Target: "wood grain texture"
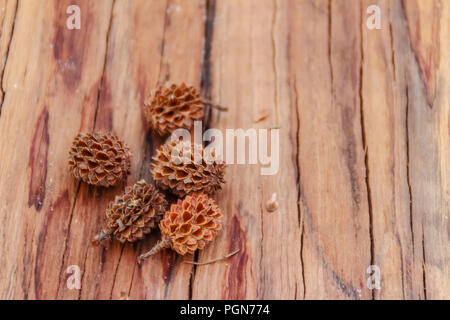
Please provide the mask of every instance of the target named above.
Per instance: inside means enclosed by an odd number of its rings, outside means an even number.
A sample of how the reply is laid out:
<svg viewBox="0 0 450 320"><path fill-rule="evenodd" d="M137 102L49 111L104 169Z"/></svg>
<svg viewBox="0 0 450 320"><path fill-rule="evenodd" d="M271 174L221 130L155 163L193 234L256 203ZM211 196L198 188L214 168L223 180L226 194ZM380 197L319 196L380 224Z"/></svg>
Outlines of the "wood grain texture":
<svg viewBox="0 0 450 320"><path fill-rule="evenodd" d="M0 299L240 299L450 299L450 224L449 220L450 170L450 2L439 0L215 0L159 0L143 1L104 0L56 1L0 1L0 56L1 62L0 143ZM228 112L207 111L205 128L238 129L280 127L280 165L277 175L261 176L260 165L228 165L224 190L215 196L224 214L224 228L215 241L193 257L181 257L166 249L137 266L136 257L154 245L160 234L156 232L135 245L113 243L95 248L89 242L102 227L106 205L128 185L140 179L152 180L148 166L155 149L164 141L147 126L142 109L144 99L159 82L185 82L199 87L205 97L230 108ZM80 131L114 132L130 146L133 153L131 175L119 186L107 189L90 187L73 179L67 169L67 155L73 137ZM81 30L66 29L66 7L74 3L81 7ZM381 30L366 28L367 7L374 4L381 8ZM81 269L81 290L67 288L67 267L75 265ZM381 290L370 290L367 283L369 265L381 268ZM183 259L205 262L240 248L239 252L227 260L200 266L183 263ZM271 214L265 209L265 202L276 192L280 208ZM268 116L261 121L253 121L264 112Z"/></svg>
<svg viewBox="0 0 450 320"><path fill-rule="evenodd" d="M3 79L3 74L6 62L6 57L8 56L10 44L14 26L17 9L17 1L9 1L5 0L0 2L0 54L1 62L0 75L0 79ZM0 95L0 105L3 101L4 91L3 86L1 86ZM0 115L1 113L1 106L0 108Z"/></svg>
<svg viewBox="0 0 450 320"><path fill-rule="evenodd" d="M280 136L280 150L285 150L280 159L280 170L275 176L261 176L259 165L230 165L227 170L225 190L218 195L219 205L225 211L225 226L215 245L199 254L199 261L207 261L237 249L241 251L224 263L196 267L193 286L193 298L203 299L258 298L274 299L282 297L293 299L302 293L300 250L300 234L297 210L297 183L295 159L295 149L291 149L295 131L295 122L289 117L290 109L285 43L277 33L285 32L277 21L279 17L273 1L247 1L233 2L222 1L215 5L211 59L211 94L213 100L230 107L229 113L212 113L211 127L221 129L224 133L226 128L267 128L278 123L283 126ZM265 204L274 192L278 194L280 207L277 213L269 214L265 209ZM259 110L270 109L270 118L255 125L253 121ZM285 265L287 269L273 267L276 265ZM280 110L279 105L286 107Z"/></svg>

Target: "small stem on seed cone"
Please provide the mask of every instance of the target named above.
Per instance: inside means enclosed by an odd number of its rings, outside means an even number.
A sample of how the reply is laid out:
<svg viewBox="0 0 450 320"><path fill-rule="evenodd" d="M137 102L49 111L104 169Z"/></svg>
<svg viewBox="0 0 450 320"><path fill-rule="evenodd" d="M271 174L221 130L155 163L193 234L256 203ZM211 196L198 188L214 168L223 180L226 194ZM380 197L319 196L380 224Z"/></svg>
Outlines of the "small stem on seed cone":
<svg viewBox="0 0 450 320"><path fill-rule="evenodd" d="M211 107L221 111L228 111L228 107L223 106L216 104L211 101L206 99L202 99L201 102L205 104L210 106Z"/></svg>
<svg viewBox="0 0 450 320"><path fill-rule="evenodd" d="M240 249L238 249L222 257L211 260L204 262L187 261L185 260L181 262L186 263L187 263L195 265L204 265L220 261L224 260L234 255L240 251Z"/></svg>
<svg viewBox="0 0 450 320"><path fill-rule="evenodd" d="M160 241L158 241L154 247L152 249L145 253L141 255L137 258L138 262L139 263L140 263L147 258L155 254L161 250L162 249L171 247L170 246L170 241L167 237L163 237Z"/></svg>

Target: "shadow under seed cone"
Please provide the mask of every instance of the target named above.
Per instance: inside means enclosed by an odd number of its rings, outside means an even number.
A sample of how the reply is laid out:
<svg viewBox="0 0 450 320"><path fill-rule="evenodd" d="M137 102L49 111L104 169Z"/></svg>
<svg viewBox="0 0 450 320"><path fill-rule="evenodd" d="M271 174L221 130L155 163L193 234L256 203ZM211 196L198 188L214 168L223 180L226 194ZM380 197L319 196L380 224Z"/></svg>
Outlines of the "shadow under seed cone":
<svg viewBox="0 0 450 320"><path fill-rule="evenodd" d="M108 134L93 134L89 133L83 134L79 133L74 139L69 155L69 169L75 178L80 179L88 184L107 187L115 185L119 181L123 179L129 174L131 154L128 147L120 140L116 136Z"/></svg>
<svg viewBox="0 0 450 320"><path fill-rule="evenodd" d="M204 149L199 145L193 145L189 142L177 141L172 141L163 145L158 149L151 165L151 171L158 186L165 190L169 189L173 193L181 197L195 192L199 192L209 194L213 194L216 190L221 189L221 186L224 182L224 172L225 164L219 164L215 162L209 164L205 162ZM195 163L194 151L198 155L199 163Z"/></svg>
<svg viewBox="0 0 450 320"><path fill-rule="evenodd" d="M94 239L93 243L97 244L103 239L112 236L121 242L134 242L141 239L155 227L162 217L167 207L167 202L163 194L156 189L153 185L147 184L143 179L132 186L126 188L124 194L116 197L114 201L109 204L106 210L106 229Z"/></svg>
<svg viewBox="0 0 450 320"><path fill-rule="evenodd" d="M180 85L173 84L167 87L161 86L149 97L145 103L145 111L147 119L151 126L161 136L171 133L178 128L183 128L188 129L192 128L194 121L203 119L204 113L204 105L197 90L192 86L187 86L183 83Z"/></svg>
<svg viewBox="0 0 450 320"><path fill-rule="evenodd" d="M162 236L161 241L156 244L150 251L138 257L139 262L154 254L164 248L170 248L181 255L192 254L198 249L203 249L207 243L211 242L216 237L217 233L222 227L222 215L219 208L213 199L204 194L193 194L192 196L188 196L183 200L178 200L178 204L173 204L165 214L159 225Z"/></svg>

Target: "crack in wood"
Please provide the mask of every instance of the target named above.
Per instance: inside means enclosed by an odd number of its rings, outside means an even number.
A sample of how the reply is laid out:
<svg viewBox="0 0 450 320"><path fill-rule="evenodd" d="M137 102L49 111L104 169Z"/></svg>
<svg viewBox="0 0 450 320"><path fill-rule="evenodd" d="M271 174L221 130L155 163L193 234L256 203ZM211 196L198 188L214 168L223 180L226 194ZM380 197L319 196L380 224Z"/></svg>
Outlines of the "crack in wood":
<svg viewBox="0 0 450 320"><path fill-rule="evenodd" d="M393 81L395 86L397 86L397 70L395 58L396 56L395 51L395 47L394 34L392 20L392 8L390 3L389 7L389 29L390 45L391 55L392 75ZM401 285L402 299L405 299L406 294L405 289L405 264L403 250L402 242L399 235L398 230L395 231L395 236L400 252L400 256L401 264L400 262L401 274ZM394 217L396 214L395 202L394 204ZM409 190L410 201L411 199L411 190ZM395 194L395 188L394 191ZM411 215L411 209L410 212ZM408 183L409 185L409 180Z"/></svg>
<svg viewBox="0 0 450 320"><path fill-rule="evenodd" d="M308 222L309 232L310 236L313 238L312 241L315 245L314 248L320 259L322 264L325 268L326 272L330 274L333 281L336 285L338 289L344 293L347 297L352 299L359 300L360 298L360 292L350 283L344 282L327 259L324 248L322 247L318 238L318 233L317 228L314 224L313 218L307 201L302 194L300 200L304 207L304 221ZM301 190L302 188L301 184L300 186ZM305 224L303 223L303 229Z"/></svg>
<svg viewBox="0 0 450 320"><path fill-rule="evenodd" d="M109 42L110 38L110 33L112 25L113 13L116 0L112 0L111 10L110 15L109 23L106 35L105 53L105 57L103 63L102 75L100 79L100 83L99 88L97 94L97 98L96 107L93 124L92 131L96 130L95 129L99 107L100 98L102 90L103 90L105 78L105 74L108 57Z"/></svg>
<svg viewBox="0 0 450 320"><path fill-rule="evenodd" d="M272 57L272 65L274 76L274 96L275 118L275 126L279 126L278 105L278 77L277 64L276 62L277 58L277 54L275 36L275 29L277 21L277 0L273 0L273 10L271 32Z"/></svg>
<svg viewBox="0 0 450 320"><path fill-rule="evenodd" d="M403 250L400 238L399 237L397 230L395 235L396 239L396 240L399 246L401 263L400 265L401 269L401 278L402 296L403 301L405 298L405 283L404 262Z"/></svg>
<svg viewBox="0 0 450 320"><path fill-rule="evenodd" d="M81 300L82 295L83 291L83 282L84 276L86 272L85 268L87 257L87 251L86 249L86 253L84 257L83 264L83 272L82 270L80 281L81 285L78 296L78 300Z"/></svg>
<svg viewBox="0 0 450 320"><path fill-rule="evenodd" d="M165 83L170 77L170 73L168 65L165 66L164 60L166 48L166 32L167 28L170 23L170 19L168 13L168 12L170 5L170 0L166 1L166 5L164 13L164 17L163 32L161 41L160 56L159 72L158 77L158 85L161 85ZM164 68L164 72L163 74L163 70Z"/></svg>
<svg viewBox="0 0 450 320"><path fill-rule="evenodd" d="M372 198L370 182L369 161L369 152L366 135L363 93L363 82L364 60L364 51L363 22L363 9L361 6L360 15L360 56L359 89L360 111L360 115L361 131L363 147L364 154L365 174L365 180L367 196L368 205L369 223L369 237L370 243L371 265L374 265L375 261L374 252L373 222ZM373 289L371 293L373 301L375 298L375 292Z"/></svg>
<svg viewBox="0 0 450 320"><path fill-rule="evenodd" d="M260 197L261 201L260 202L260 223L261 235L260 256L259 262L260 274L260 284L262 288L261 292L261 296L257 295L262 299L264 299L264 287L265 279L263 263L264 257L264 249L262 243L263 245L264 237L264 219L263 215L264 211L263 206L263 198L264 200L263 194L263 190L261 187Z"/></svg>
<svg viewBox="0 0 450 320"><path fill-rule="evenodd" d="M31 259L30 255L24 255L23 260L22 258L23 268L23 273L24 275L22 279L22 288L24 295L24 299L27 300L28 298L28 292L30 291L31 283L31 279L29 280L27 285L27 279L26 275L28 274L27 270L28 268L30 257ZM25 233L24 246L24 250L26 250L28 241L28 235L29 234ZM35 231L33 229L33 232L31 236L32 242L32 247L34 242L33 240L35 235Z"/></svg>
<svg viewBox="0 0 450 320"><path fill-rule="evenodd" d="M31 172L28 196L28 208L34 206L36 211L41 211L45 202L46 194L46 184L48 169L48 157L50 141L49 130L49 113L45 105L36 123L29 153L28 167L30 168Z"/></svg>
<svg viewBox="0 0 450 320"><path fill-rule="evenodd" d="M165 282L164 295L164 299L167 299L169 291L169 286L172 280L173 274L174 269L177 264L178 256L179 255L174 252L170 252L165 255L165 258L167 258L167 263L168 267L165 269L163 279L164 277Z"/></svg>
<svg viewBox="0 0 450 320"><path fill-rule="evenodd" d="M214 25L216 2L215 0L206 0L206 16L204 32L203 41L203 52L201 70L201 82L200 86L202 91L202 96L208 100L211 100L211 89L212 85L211 68L211 60L212 44L214 29ZM209 128L211 120L211 106L205 106L205 112L203 128L205 130Z"/></svg>
<svg viewBox="0 0 450 320"><path fill-rule="evenodd" d="M305 299L306 293L306 285L304 267L303 247L304 245L304 224L302 215L300 202L301 200L301 189L300 187L301 183L300 160L299 158L300 154L300 144L299 140L300 128L300 115L299 111L297 83L296 79L294 74L294 85L295 101L294 108L295 106L296 126L296 152L295 159L294 163L297 175L296 179L297 193L297 204L296 202L297 210L297 215L299 227L301 233L300 240L300 253L299 251L301 268L303 287L303 299Z"/></svg>
<svg viewBox="0 0 450 320"><path fill-rule="evenodd" d="M415 65L416 63L418 69L419 77L423 86L422 88L429 108L432 109L433 107L435 97L431 96L436 94L431 92L430 93L429 83L430 79L428 79L427 74L428 73L426 69L421 62L423 62L417 48L414 44L414 40L411 39L411 30L405 5L405 0L401 0L401 4L407 28L408 39L411 51L415 60Z"/></svg>
<svg viewBox="0 0 450 320"><path fill-rule="evenodd" d="M201 68L201 76L200 85L203 97L209 100L211 99L211 93L210 91L212 86L211 67L211 60L212 44L214 29L214 25L216 2L215 0L206 0L205 9L206 17L204 25L203 46L203 52ZM188 297L191 301L193 297L193 284L197 268L197 265L193 264L189 281ZM210 126L211 118L211 106L205 106L205 113L204 117L203 130L207 130ZM198 262L198 252L196 252L194 256L193 262Z"/></svg>
<svg viewBox="0 0 450 320"><path fill-rule="evenodd" d="M395 58L394 43L393 30L391 21L389 21L389 29L390 37L391 55L391 61L393 68L393 76L394 84L396 81L396 69Z"/></svg>
<svg viewBox="0 0 450 320"><path fill-rule="evenodd" d="M409 209L410 213L410 225L413 250L413 260L416 252L416 241L414 231L415 220L414 217L414 207L411 178L410 173L410 154L409 131L410 104L409 75L407 69L404 76L405 85L406 105L405 125L406 129L407 176L407 180L409 193L410 207ZM414 71L417 73L420 80L419 85L422 89L423 95L425 98L425 104L432 110L432 102L429 98L429 94L426 80L424 77L423 72L416 49L413 44L411 38L410 22L407 15L405 0L401 0L400 3L401 14L406 26L406 33L407 35L406 40L408 49L414 59L414 65L417 69ZM424 235L424 221L421 219L422 237L422 279L424 300L427 300L426 276L426 260Z"/></svg>
<svg viewBox="0 0 450 320"><path fill-rule="evenodd" d="M427 300L427 294L426 275L426 259L424 239L425 236L424 231L424 227L422 222L422 251L423 259L422 266L423 274L422 272L423 283L424 289L423 287L424 293L424 299Z"/></svg>
<svg viewBox="0 0 450 320"><path fill-rule="evenodd" d="M110 32L112 23L113 15L113 11L115 3L115 0L112 0L110 16L109 23L106 35L105 54L103 65L102 75L100 79L99 89L97 93L96 108L93 121L92 132L94 131L97 119L97 115L99 107L100 96L105 73L106 69L108 53L109 41ZM64 247L62 261L59 274L60 274L60 284L59 282L56 299L59 295L62 283L62 278L67 251L69 238L73 216L76 205L77 200L80 192L81 186L81 181L78 182L77 190L75 194L73 206L71 210L69 221L67 234ZM87 250L85 254L87 256ZM84 260L86 262L86 256Z"/></svg>
<svg viewBox="0 0 450 320"><path fill-rule="evenodd" d="M76 204L80 190L81 186L81 181L78 181L75 195L73 204L70 213L69 221L67 229L67 234L65 239L63 253L60 267L59 276L59 283L58 288L55 299L59 298L59 293L62 285L63 273L66 257L68 245L69 236L72 222L73 218L73 215Z"/></svg>
<svg viewBox="0 0 450 320"><path fill-rule="evenodd" d="M119 267L123 254L125 246L125 244L122 244L121 247L121 249L118 261L114 271L113 279L110 294L109 299L111 300L113 299L112 294L113 296L114 286L115 288L117 274Z"/></svg>
<svg viewBox="0 0 450 320"><path fill-rule="evenodd" d="M406 175L408 187L409 197L409 204L410 224L413 253L413 258L415 251L415 244L413 216L413 208L412 189L410 175L410 156L409 133L409 92L408 81L405 73L405 93L406 97L405 116L405 128L406 150Z"/></svg>
<svg viewBox="0 0 450 320"><path fill-rule="evenodd" d="M189 282L188 295L188 300L193 300L193 285L195 277L197 266L195 263L192 266L190 274ZM196 251L194 255L193 262L197 262L198 260L198 251Z"/></svg>
<svg viewBox="0 0 450 320"><path fill-rule="evenodd" d="M145 136L144 143L141 150L143 151L143 155L140 167L139 169L138 180L144 179L148 178L148 182L152 182L153 178L148 167L148 164L152 161L153 153L155 149L154 135L152 134L152 130L148 130Z"/></svg>
<svg viewBox="0 0 450 320"><path fill-rule="evenodd" d="M328 2L328 43L327 41L328 49L328 60L330 76L331 84L331 104L333 104L334 98L334 77L332 64L331 49L332 26L332 16L331 12L332 8L332 1L330 0Z"/></svg>
<svg viewBox="0 0 450 320"><path fill-rule="evenodd" d="M435 195L445 197L445 191L441 189L446 186L438 178L442 179L442 172L446 169L438 166L446 165L440 157L446 153L440 153L443 141L445 143L445 139L436 140L421 139L436 136L439 139L439 133L445 133L447 124L441 117L446 115L447 109L428 110L426 100L421 101L425 93L416 65L420 66L413 56L414 49L422 60L421 54L423 54L421 45L417 43L413 34L408 40L407 28L400 6L401 0L394 2L392 19L384 25L386 28L374 42L368 45L372 38L370 31L361 30L361 52L358 52L358 47L352 49L353 57L357 64L358 55L361 54L361 64L359 67L359 80L351 92L351 99L358 99L358 93L356 93L359 84L359 106L356 104L355 113L359 108L360 115L351 119L355 124L356 133L359 125L361 125L362 148L358 146L361 141L357 138L357 146L358 165L364 162L365 167L357 167L363 171L359 171L358 181L362 184L361 187L364 188L363 180L365 178L367 195L363 195L364 198L367 196L368 206L369 206L369 221L368 222L365 203L364 209L358 212L365 225L356 225L362 229L355 229L355 236L363 235L363 245L358 247L365 251L362 262L358 256L354 261L364 266L369 259L367 238L370 236L370 263L384 263L384 269L391 268L394 281L401 280L401 289L399 282L395 282L395 292L392 293L396 298L407 297L431 299L444 292L439 286L447 266L443 266L441 259L446 257L439 245L446 245L446 238L439 238L445 229L440 229L442 225L435 225L443 221L434 219L442 218L435 210L443 199L433 198L434 191L443 192ZM317 112L315 102L321 108L320 112L328 112L327 107L336 108L341 101L341 58L336 53L340 50L340 42L335 41L342 34L335 27L341 26L337 22L347 13L345 11L335 11L339 9L335 2L328 1L329 12L327 17L327 2L322 3L321 11L310 19L315 24L317 18L320 18L320 25L307 26L321 31L311 35L301 35L299 55L296 56L297 43L294 43L293 58L289 61L289 70L287 74L290 78L289 106L283 111L291 114L288 137L289 156L293 158L288 166L289 184L296 183L297 189L294 187L289 199L294 200L297 199L297 218L293 202L290 205L291 223L294 223L295 241L301 241L298 250L297 247L290 253L294 255L296 270L292 270L293 264L280 266L283 268L281 277L276 274L275 282L271 282L270 252L267 249L270 234L268 216L262 216L263 208L261 208L261 221L257 221L257 228L249 231L264 239L264 246L252 243L253 250L249 251L248 263L242 255L230 259L230 268L223 266L225 277L229 277L220 294L222 297L246 297L248 290L251 297L254 294L254 285L257 287L257 294L263 297L280 290L279 286L284 279L293 280L281 295L302 299L300 282L303 281L303 297L306 297L306 282L308 282L308 296L330 296L357 299L361 297L361 289L364 291L364 298L372 297L373 299L391 295L391 292L386 291L389 288L385 282L384 293L373 291L369 293L365 290L364 268L348 266L348 260L342 264L341 253L349 254L343 249L336 254L333 241L328 241L327 234L322 231L328 220L322 219L323 208L316 192L324 192L319 196L329 199L326 191L335 195L340 193L324 189L329 186L313 182L308 179L316 178L318 174L312 174L304 169L309 167L316 168L315 165L318 164L318 170L324 169L320 165L325 164L328 171L333 162L320 162L323 158L317 160L308 158L310 146L317 147L316 141L310 144L315 127L310 126L309 119L303 119L308 112ZM91 251L88 253L76 234L80 225L77 222L79 217L86 211L80 207L87 205L84 200L87 190L80 183L71 183L64 208L60 211L66 214L62 221L60 216L54 221L54 229L45 218L24 218L24 225L20 228L25 238L15 241L21 245L18 248L26 253L22 256L12 253L3 245L4 256L8 259L4 275L3 297L16 298L25 296L25 298L50 298L56 293L57 298L64 298L66 295L83 298L91 295L90 292L97 297L118 298L112 296L117 293L123 284L124 292L139 295L141 283L143 288L149 289L156 281L152 276L140 274L140 269L135 265L124 280L121 272L130 266L128 248L120 250L119 246L114 249L119 249L113 253L114 259L104 268L106 258L109 260L110 254L106 255L105 250L102 251L101 264L92 266ZM284 48L280 51L280 44L283 45L285 42L284 26L284 4L275 0L266 3L267 8L264 8L265 21L270 23L264 35L266 55L266 68L264 71L270 82L260 86L266 89L269 104L275 102L275 108L281 108L285 92L283 77L286 75L284 63L280 63L284 59L283 52ZM118 21L112 21L112 15L102 20L100 40L94 38L103 48L106 33L107 46L105 51L101 51L97 57L100 59L100 70L96 69L94 83L90 84L89 99L86 99L83 108L89 108L89 117L82 117L82 120L90 122L86 125L82 123L81 128L100 130L103 112L108 109L111 99L106 106L103 98L108 90L108 78L111 75L110 68L113 60L113 44L116 36ZM2 52L6 53L3 69L0 71L0 90L3 94L8 94L8 102L1 118L3 125L7 119L5 117L14 114L15 111L9 110L11 100L21 99L9 89L10 76L16 76L12 67L15 61L16 42L19 40L24 17L25 2L10 3L7 22L3 23L5 31ZM195 43L197 53L203 35L203 45L206 50L202 54L201 68L197 68L197 72L201 69L200 81L202 81L202 89L208 94L210 89L213 93L218 86L215 82L213 90L211 88L211 80L220 80L223 74L228 76L226 68L219 68L223 64L215 59L223 54L228 55L226 49L216 53L216 46L219 44L218 30L229 30L216 24L214 43L211 42L213 31L207 24L213 24L209 15L209 21L197 20L200 33ZM211 275L210 271L203 273L203 268L183 268L180 272L174 268L173 277L169 276L165 285L150 288L148 297L174 298L182 296L186 298L189 286L189 299L196 298L203 293L202 289ZM327 89L316 93L308 89L314 90L313 84L317 88L317 83L311 81L311 88L304 87L309 85L307 76L301 75L305 70L301 68L295 73L295 63L307 64L316 59L314 54L305 58L304 54L307 50L302 48L315 41L320 42L316 48L322 50L320 64L307 68L306 73L317 71L317 67L324 68L325 75L311 80L323 81ZM164 62L170 62L172 41L176 42L178 36L169 24L166 35L163 36L163 45L161 46L161 61L159 61L159 42L150 46L152 57L157 58L144 68L158 72L158 63L162 74L164 72ZM82 290L77 293L66 290L67 274L65 269L74 258L83 264ZM147 149L141 150L140 160L144 161L142 163L137 162L136 176L145 177L145 173L149 174L146 164L148 165L148 157L160 140L145 141L144 145ZM393 201L385 204L383 199L377 197L384 194L378 190L378 183L375 184L381 178L376 174L380 168L392 184L388 186L394 189ZM420 19L425 17L406 1L401 2L408 10L409 26L413 33L416 28L413 26L417 14ZM371 48L380 49L381 47L385 64L383 69L369 72L370 67L378 64L379 60L372 59ZM377 148L389 144L386 142L377 140L380 127L373 131L374 125L390 125L389 129L382 136L392 140L382 155ZM219 18L232 28L239 27L240 21L232 21L234 17L227 11L222 15L218 6L215 14L218 23ZM383 76L385 87L393 86L380 94L369 92L368 86L378 79L375 76ZM426 175L435 167L429 166L435 163L427 157L426 148L431 147L430 157L437 155L436 161L442 161L437 166L437 177L428 181ZM165 2L159 5L156 13L160 22L156 28L158 34L158 41L162 31ZM380 114L374 108L373 102L386 102L386 107L392 104L395 108ZM204 3L190 9L189 14L199 17L205 12ZM45 249L52 243L53 234L61 234L60 243L49 251ZM382 236L383 222L392 225L394 234L389 230L387 238L378 238ZM51 267L51 260L46 259L44 253L48 251L57 254L54 268ZM326 117L313 117L313 121L318 121L325 126L334 120ZM230 246L244 245L245 241L240 245L227 234L225 237ZM314 280L316 266L323 276L316 285ZM105 276L112 281L106 288L102 288L104 284L97 279L104 280ZM112 2L107 3L107 12L117 12L119 2L115 8L109 7ZM243 238L248 230L239 230L237 227L233 234L238 233ZM90 277L92 270L99 270L101 277ZM278 13L270 11L272 3L278 6ZM139 60L148 47L139 48ZM388 211L379 216L379 204ZM195 260L203 260L205 254L200 251ZM207 2L206 12L210 11L213 4L211 0ZM258 197L264 195L268 190L257 190ZM357 80L358 69L351 68L356 76L350 80ZM144 89L147 78L142 78L140 85ZM49 103L60 100L57 94L55 100L49 96ZM443 32L447 25L445 20L441 20ZM209 114L205 122L209 127L211 120ZM26 77L35 76L30 68ZM282 262L290 262L291 259L284 259L284 254L281 256ZM144 65L131 66L141 70ZM313 267L305 271L305 264ZM342 128L337 127L338 134L341 134ZM216 121L215 113L212 112L213 121ZM216 65L219 78L215 77ZM294 27L302 28L302 22ZM292 31L292 37L300 35ZM254 68L248 76L254 76ZM35 158L39 164L39 152ZM315 4L314 0L308 2L308 5ZM359 36L354 37L356 46ZM421 194L424 194L425 199L422 203ZM13 10L16 5L16 11L13 19ZM324 208L328 211L332 203ZM24 78L21 71L17 76ZM60 273L53 274L55 268L57 273L59 267ZM328 18L328 39L327 39L327 18ZM328 40L328 61L327 61L327 40ZM8 234L5 233L2 236L5 240ZM440 100L435 100L441 108ZM271 262L279 263L279 258ZM275 74L274 86L271 83ZM388 170L391 169L391 176L388 176ZM26 201L23 203L23 208L26 209ZM50 271L51 277L45 280ZM45 205L41 213L42 215L46 209ZM425 238L427 238L427 247L425 248ZM401 265L397 258L400 254ZM217 294L209 289L208 293ZM298 7L293 5L290 11ZM365 150L365 154L361 154L361 149ZM256 47L252 44L251 46L252 51ZM37 255L32 249L37 248ZM11 29L16 23L15 31ZM33 128L31 128L30 136L33 134ZM228 56L225 62L230 63ZM225 87L219 90L230 90ZM421 116L432 116L428 119ZM261 234L258 225L261 223ZM3 91L3 86L9 90ZM48 92L50 94L54 93L50 89ZM358 103L357 100L352 100L353 103ZM149 134L149 139L155 139ZM34 227L36 221L39 227ZM256 277L251 274L256 271ZM153 81L157 80L156 73ZM436 95L439 99L441 92ZM333 134L335 127L330 130ZM63 48L67 49L67 42ZM4 101L0 101L0 108ZM39 109L35 116L39 116ZM239 222L239 215L235 222ZM339 246L339 239L335 239ZM344 37L343 43L347 45ZM170 18L175 18L169 13ZM365 27L361 22L360 27ZM364 169L366 174L363 179ZM12 223L4 218L7 223ZM245 277L249 278L248 284ZM53 88L51 82L49 88ZM329 85L331 80L331 91ZM42 102L33 100L31 102ZM259 10L255 15L260 14ZM97 98L97 105L94 107ZM306 28L306 32L311 30ZM348 67L346 63L343 67ZM329 68L330 75L327 74ZM345 170L345 165L341 167ZM369 227L370 234L367 233ZM309 17L306 15L300 17ZM314 36L320 35L320 38ZM367 147L370 144L370 150ZM7 190L6 184L4 190ZM387 259L393 257L393 260ZM145 292L141 296L145 296Z"/></svg>
<svg viewBox="0 0 450 320"><path fill-rule="evenodd" d="M134 276L136 272L135 272L138 266L136 264L133 268L133 270L129 286L127 292L127 297L130 297L131 292L134 279ZM136 260L136 256L135 254L135 258Z"/></svg>
<svg viewBox="0 0 450 320"><path fill-rule="evenodd" d="M0 78L0 116L1 118L3 104L5 100L6 95L6 91L3 85L4 85L4 78L5 74L4 73L6 69L6 66L8 62L10 48L12 41L13 38L16 21L18 8L19 6L19 0L17 0L16 5L14 11L14 16L11 29L11 33L6 52L4 59L4 62L2 66ZM3 37L5 33L1 32L1 36ZM6 13L5 11L5 15L6 17Z"/></svg>
<svg viewBox="0 0 450 320"><path fill-rule="evenodd" d="M306 285L305 274L304 265L305 267L304 260L303 252L304 242L304 234L305 232L304 223L302 223L301 232L301 239L300 237L301 242L300 253L300 257L302 269L302 273L303 291L303 298L305 301L306 297Z"/></svg>

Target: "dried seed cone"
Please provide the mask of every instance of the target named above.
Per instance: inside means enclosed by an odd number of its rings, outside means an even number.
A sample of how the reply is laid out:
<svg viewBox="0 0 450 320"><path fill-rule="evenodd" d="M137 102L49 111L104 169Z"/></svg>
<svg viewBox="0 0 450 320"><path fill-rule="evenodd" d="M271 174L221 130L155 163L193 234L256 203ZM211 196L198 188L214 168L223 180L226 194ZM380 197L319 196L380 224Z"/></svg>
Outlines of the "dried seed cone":
<svg viewBox="0 0 450 320"><path fill-rule="evenodd" d="M195 192L199 192L209 194L213 194L216 190L221 189L221 186L224 182L224 172L225 164L221 163L206 163L204 149L199 145L193 145L189 142L177 141L172 141L163 145L158 149L151 165L151 171L158 186L165 190L169 189L175 194L181 197ZM195 153L197 153L198 163L195 162Z"/></svg>
<svg viewBox="0 0 450 320"><path fill-rule="evenodd" d="M193 125L194 121L202 119L204 115L204 105L197 90L192 86L187 86L183 83L180 85L172 84L167 87L161 86L145 101L145 111L147 119L153 129L157 131L160 136L172 133L175 129L180 128L190 129Z"/></svg>
<svg viewBox="0 0 450 320"><path fill-rule="evenodd" d="M127 242L134 242L141 239L155 227L162 217L167 207L167 202L163 194L156 189L153 185L147 184L143 179L132 186L126 188L124 194L116 197L114 201L109 204L106 210L106 229L93 240L95 245L104 238L112 236L122 243Z"/></svg>
<svg viewBox="0 0 450 320"><path fill-rule="evenodd" d="M195 194L186 197L184 200L179 200L177 204L173 204L165 214L159 225L162 235L162 239L152 250L138 257L138 262L154 254L163 248L170 248L181 255L192 254L198 249L203 249L207 243L211 242L216 236L218 232L222 227L222 215L219 208L213 199L204 194Z"/></svg>
<svg viewBox="0 0 450 320"><path fill-rule="evenodd" d="M108 134L93 134L89 133L83 134L79 133L74 139L69 155L69 168L71 173L78 179L92 185L108 187L114 185L119 181L123 179L129 174L131 154L128 147L120 140L116 136Z"/></svg>

